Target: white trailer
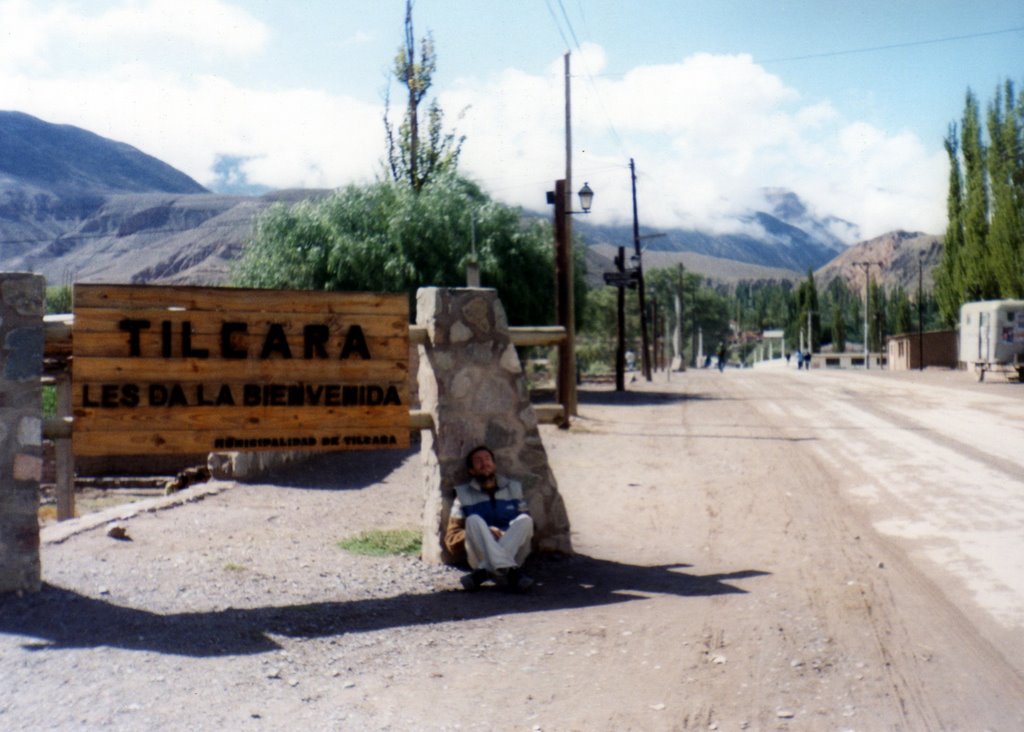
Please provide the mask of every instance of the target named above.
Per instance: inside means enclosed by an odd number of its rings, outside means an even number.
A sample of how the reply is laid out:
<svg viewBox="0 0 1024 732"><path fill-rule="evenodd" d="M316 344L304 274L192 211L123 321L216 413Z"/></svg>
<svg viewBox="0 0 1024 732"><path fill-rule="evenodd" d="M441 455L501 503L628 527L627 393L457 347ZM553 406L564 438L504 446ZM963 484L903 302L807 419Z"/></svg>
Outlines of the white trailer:
<svg viewBox="0 0 1024 732"><path fill-rule="evenodd" d="M959 360L962 368L973 368L978 374L979 380L984 380L986 370L1001 372L1024 381L1024 300L994 300L966 303L960 309L959 340Z"/></svg>

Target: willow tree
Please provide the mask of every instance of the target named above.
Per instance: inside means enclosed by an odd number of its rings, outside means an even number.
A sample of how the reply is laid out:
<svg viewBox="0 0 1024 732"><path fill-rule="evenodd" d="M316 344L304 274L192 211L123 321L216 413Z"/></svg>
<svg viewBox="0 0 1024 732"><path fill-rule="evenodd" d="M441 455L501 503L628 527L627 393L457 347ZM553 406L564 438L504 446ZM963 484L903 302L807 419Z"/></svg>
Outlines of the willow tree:
<svg viewBox="0 0 1024 732"><path fill-rule="evenodd" d="M345 187L324 198L308 200L292 206L276 205L259 217L252 238L233 274L233 284L250 287L317 290L363 290L408 293L411 300L419 286L429 285L454 287L464 285L466 264L472 254L469 240L474 234L482 284L496 288L513 325L547 324L554 309L553 288L537 286L552 279L553 257L550 223L540 219L524 219L520 210L491 200L476 184L452 173L436 176L417 193L408 186L384 180L369 185Z"/></svg>

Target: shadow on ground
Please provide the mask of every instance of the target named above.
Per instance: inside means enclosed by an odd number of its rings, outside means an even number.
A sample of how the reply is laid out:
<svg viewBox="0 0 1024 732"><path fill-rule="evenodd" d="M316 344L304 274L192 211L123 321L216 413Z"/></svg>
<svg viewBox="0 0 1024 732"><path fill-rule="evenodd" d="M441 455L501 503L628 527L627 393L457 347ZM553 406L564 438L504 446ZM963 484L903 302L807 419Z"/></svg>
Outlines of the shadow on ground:
<svg viewBox="0 0 1024 732"><path fill-rule="evenodd" d="M407 460L418 456L420 446L414 445L407 449L348 451L321 453L302 461L285 465L259 477L258 482L280 487L327 490L356 490L382 483Z"/></svg>
<svg viewBox="0 0 1024 732"><path fill-rule="evenodd" d="M271 636L320 638L395 628L487 618L504 615L601 606L644 600L648 595L705 596L746 593L732 582L767 575L757 569L724 574L697 575L683 571L689 565L635 566L578 555L570 558L533 560L529 570L539 583L528 595L511 595L490 587L473 594L448 590L348 602L328 600L305 604L163 614L125 606L52 585L44 585L42 592L21 597L0 595L0 632L38 639L21 645L27 650L110 647L196 657L265 653L280 648Z"/></svg>
<svg viewBox="0 0 1024 732"><path fill-rule="evenodd" d="M627 390L620 392L610 389L589 389L577 391L577 400L580 405L611 406L646 406L665 405L689 401L719 400L721 397L711 397L706 395L674 392L650 391L630 391L627 384Z"/></svg>

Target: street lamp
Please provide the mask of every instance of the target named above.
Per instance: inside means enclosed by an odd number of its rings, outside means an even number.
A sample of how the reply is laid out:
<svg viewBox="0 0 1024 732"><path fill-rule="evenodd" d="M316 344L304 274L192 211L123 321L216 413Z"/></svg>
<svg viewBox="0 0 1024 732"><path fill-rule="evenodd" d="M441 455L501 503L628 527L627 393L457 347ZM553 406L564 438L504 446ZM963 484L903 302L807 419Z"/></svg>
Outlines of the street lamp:
<svg viewBox="0 0 1024 732"><path fill-rule="evenodd" d="M576 415L576 390L574 313L572 252L569 231L568 216L577 213L589 213L595 192L585 183L578 193L581 211L568 211L569 198L566 191L566 179L555 180L555 190L547 192L547 202L554 205L556 312L557 323L565 329L566 337L559 345L559 365L556 384L559 402L564 409L563 428L569 428L569 417Z"/></svg>
<svg viewBox="0 0 1024 732"><path fill-rule="evenodd" d="M578 193L579 200L582 213L589 213L593 201L594 193L586 181Z"/></svg>
<svg viewBox="0 0 1024 732"><path fill-rule="evenodd" d="M577 214L586 214L590 212L594 196L594 191L589 187L588 183L584 183L583 187L577 193L581 210L579 211L570 211L564 210L564 204L561 211L556 210L556 215L560 214L564 215ZM547 192L547 203L556 205L556 209L558 208L557 189L561 186L564 191L564 181L556 181L556 191L551 191Z"/></svg>

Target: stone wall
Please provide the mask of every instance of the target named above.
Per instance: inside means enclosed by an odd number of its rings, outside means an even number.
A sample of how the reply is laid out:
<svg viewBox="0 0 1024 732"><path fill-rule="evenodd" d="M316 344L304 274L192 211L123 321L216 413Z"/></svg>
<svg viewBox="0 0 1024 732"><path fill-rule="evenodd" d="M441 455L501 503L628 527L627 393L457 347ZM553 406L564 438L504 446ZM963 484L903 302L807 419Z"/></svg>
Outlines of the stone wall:
<svg viewBox="0 0 1024 732"><path fill-rule="evenodd" d="M419 348L419 383L421 407L434 415L435 432L423 432L421 447L425 475L423 557L429 561L447 561L441 542L454 494L454 486L467 480L465 458L470 449L485 443L495 454L499 472L521 481L535 524L534 546L539 551L571 553L569 521L544 449L519 358L510 338L506 316L495 290L423 288L417 293L417 323L428 330L428 344Z"/></svg>
<svg viewBox="0 0 1024 732"><path fill-rule="evenodd" d="M42 428L41 383L44 339L43 322L45 284L41 275L0 273L0 592L39 590L41 582L38 521L39 487L42 471Z"/></svg>

